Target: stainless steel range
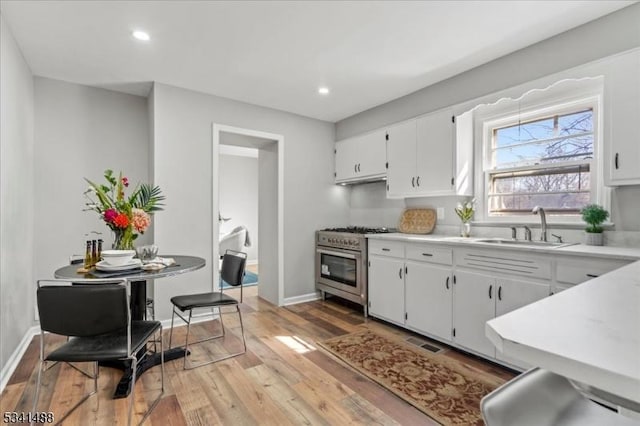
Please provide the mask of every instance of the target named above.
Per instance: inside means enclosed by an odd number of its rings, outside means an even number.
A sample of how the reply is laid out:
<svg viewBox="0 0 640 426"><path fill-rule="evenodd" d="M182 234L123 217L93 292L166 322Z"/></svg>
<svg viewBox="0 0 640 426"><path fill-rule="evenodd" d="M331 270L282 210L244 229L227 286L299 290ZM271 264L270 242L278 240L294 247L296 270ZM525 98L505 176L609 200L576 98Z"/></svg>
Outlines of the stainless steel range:
<svg viewBox="0 0 640 426"><path fill-rule="evenodd" d="M362 305L364 309L365 316L367 316L367 240L364 235L370 233L382 233L391 232L386 228L355 227L331 228L321 230L316 232L316 288L321 291L323 298L329 293Z"/></svg>

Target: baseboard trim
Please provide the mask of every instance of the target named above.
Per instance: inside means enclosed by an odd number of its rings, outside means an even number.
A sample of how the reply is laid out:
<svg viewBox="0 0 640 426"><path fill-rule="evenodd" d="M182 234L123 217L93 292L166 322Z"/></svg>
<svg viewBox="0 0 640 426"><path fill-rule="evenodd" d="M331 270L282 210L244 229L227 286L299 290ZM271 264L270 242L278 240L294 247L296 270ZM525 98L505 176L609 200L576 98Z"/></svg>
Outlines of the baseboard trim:
<svg viewBox="0 0 640 426"><path fill-rule="evenodd" d="M284 306L291 305L308 302L318 300L322 297L321 296L319 292L315 292L307 294L283 299L285 300L284 301Z"/></svg>
<svg viewBox="0 0 640 426"><path fill-rule="evenodd" d="M33 326L27 330L21 341L10 357L0 373L0 393L2 393L15 370L18 366L22 358L33 338L39 334L40 330L39 326Z"/></svg>
<svg viewBox="0 0 640 426"><path fill-rule="evenodd" d="M208 313L194 314L191 320L191 324L195 324L198 323L212 320L217 319L219 315L209 312ZM162 328L166 330L171 328L171 319L167 319L161 321ZM186 323L177 317L174 323L174 327L179 327L186 326Z"/></svg>

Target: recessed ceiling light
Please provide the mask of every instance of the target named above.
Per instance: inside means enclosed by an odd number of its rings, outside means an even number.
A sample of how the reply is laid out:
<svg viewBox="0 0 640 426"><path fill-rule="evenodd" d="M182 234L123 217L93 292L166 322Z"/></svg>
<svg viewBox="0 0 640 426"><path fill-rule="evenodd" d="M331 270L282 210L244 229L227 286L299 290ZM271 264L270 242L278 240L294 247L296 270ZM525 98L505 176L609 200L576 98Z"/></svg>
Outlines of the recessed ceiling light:
<svg viewBox="0 0 640 426"><path fill-rule="evenodd" d="M141 31L137 30L132 33L133 37L139 40L144 41L148 41L151 39L150 38L149 34L143 31Z"/></svg>
<svg viewBox="0 0 640 426"><path fill-rule="evenodd" d="M325 87L322 87L318 88L318 93L322 95L326 95L329 94L329 88Z"/></svg>

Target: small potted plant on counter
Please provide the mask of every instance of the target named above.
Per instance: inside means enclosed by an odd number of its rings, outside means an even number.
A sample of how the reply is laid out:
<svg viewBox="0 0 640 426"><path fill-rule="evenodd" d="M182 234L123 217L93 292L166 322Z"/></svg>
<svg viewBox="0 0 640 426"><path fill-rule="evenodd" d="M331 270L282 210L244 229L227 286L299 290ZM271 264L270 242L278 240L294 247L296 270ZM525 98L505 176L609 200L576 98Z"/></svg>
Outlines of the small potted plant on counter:
<svg viewBox="0 0 640 426"><path fill-rule="evenodd" d="M581 210L582 218L589 226L585 228L586 236L586 244L588 245L603 246L603 230L602 223L606 221L610 213L601 206L597 204L588 204Z"/></svg>

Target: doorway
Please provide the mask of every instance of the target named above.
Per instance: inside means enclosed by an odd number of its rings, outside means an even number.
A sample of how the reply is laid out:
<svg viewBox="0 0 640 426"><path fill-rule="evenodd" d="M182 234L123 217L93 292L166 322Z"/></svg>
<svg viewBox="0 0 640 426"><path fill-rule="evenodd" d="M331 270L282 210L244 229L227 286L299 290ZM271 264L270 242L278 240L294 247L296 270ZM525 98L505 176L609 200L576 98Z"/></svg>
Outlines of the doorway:
<svg viewBox="0 0 640 426"><path fill-rule="evenodd" d="M212 221L213 227L213 288L216 292L220 287L218 259L221 253L218 244L220 233L228 230L222 224L225 220L219 220L218 213L225 219L225 212L221 211L220 196L220 161L221 145L224 152L230 146L237 150L248 149L257 151L258 182L257 195L258 219L257 252L260 258L258 296L278 306L282 306L284 296L283 235L283 161L284 137L280 135L223 125L213 123L212 159L213 171Z"/></svg>

